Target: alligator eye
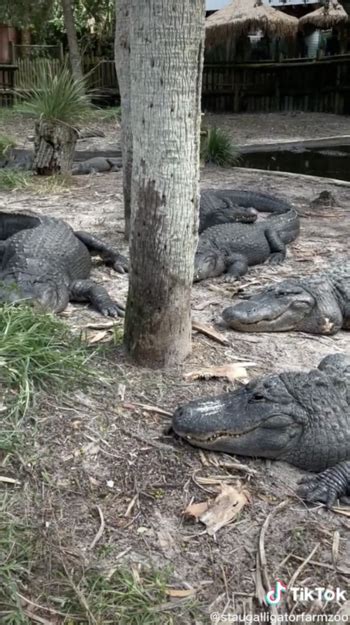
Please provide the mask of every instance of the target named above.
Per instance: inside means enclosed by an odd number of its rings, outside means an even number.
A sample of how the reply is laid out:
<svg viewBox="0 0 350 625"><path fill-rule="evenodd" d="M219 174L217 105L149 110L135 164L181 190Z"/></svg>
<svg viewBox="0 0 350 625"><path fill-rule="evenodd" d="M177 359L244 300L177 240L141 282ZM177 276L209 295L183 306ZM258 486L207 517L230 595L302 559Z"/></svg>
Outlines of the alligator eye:
<svg viewBox="0 0 350 625"><path fill-rule="evenodd" d="M265 396L261 393L256 393L255 395L254 393L253 400L260 401L265 400Z"/></svg>

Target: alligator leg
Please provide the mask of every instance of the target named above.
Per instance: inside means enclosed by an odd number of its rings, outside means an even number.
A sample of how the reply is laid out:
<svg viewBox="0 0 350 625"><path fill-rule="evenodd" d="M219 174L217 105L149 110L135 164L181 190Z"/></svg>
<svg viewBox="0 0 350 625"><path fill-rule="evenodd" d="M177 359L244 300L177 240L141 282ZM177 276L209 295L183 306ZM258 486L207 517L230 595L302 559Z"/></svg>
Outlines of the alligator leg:
<svg viewBox="0 0 350 625"><path fill-rule="evenodd" d="M350 461L344 461L316 475L308 476L304 478L300 481L301 486L298 490L298 494L304 499L309 502L320 502L325 503L326 507L330 508L338 498L350 493Z"/></svg>
<svg viewBox="0 0 350 625"><path fill-rule="evenodd" d="M246 258L242 255L238 254L232 254L227 259L226 272L224 276L224 282L230 283L236 281L240 277L246 274L248 270L248 266Z"/></svg>
<svg viewBox="0 0 350 625"><path fill-rule="evenodd" d="M270 247L271 252L271 256L269 258L267 262L270 264L278 264L282 262L285 258L286 254L286 246L281 239L279 235L275 232L269 229L265 230L265 235Z"/></svg>
<svg viewBox="0 0 350 625"><path fill-rule="evenodd" d="M70 299L76 301L87 301L102 314L105 316L110 316L114 317L119 316L124 316L124 307L118 303L112 300L108 293L102 286L98 285L89 279L84 280L77 280L70 285Z"/></svg>
<svg viewBox="0 0 350 625"><path fill-rule="evenodd" d="M112 266L118 273L124 273L128 271L128 262L127 258L114 250L110 245L106 244L99 239L83 231L75 231L74 233L77 238L84 243L89 250L91 254L96 254L100 256L107 266Z"/></svg>

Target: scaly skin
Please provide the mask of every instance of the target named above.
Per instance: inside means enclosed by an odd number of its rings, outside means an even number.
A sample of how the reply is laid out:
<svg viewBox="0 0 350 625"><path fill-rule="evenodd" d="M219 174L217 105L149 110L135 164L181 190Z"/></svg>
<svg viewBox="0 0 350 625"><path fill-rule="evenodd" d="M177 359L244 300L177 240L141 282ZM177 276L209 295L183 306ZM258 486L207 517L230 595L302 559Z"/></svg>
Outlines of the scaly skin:
<svg viewBox="0 0 350 625"><path fill-rule="evenodd" d="M295 210L291 208L287 212L277 215L272 215L268 219L251 224L229 223L213 226L207 229L200 235L195 257L194 282L226 273L228 281L234 280L245 274L250 266L267 262L276 263L280 262L285 258L286 250L286 244L292 241L299 235L299 219Z"/></svg>
<svg viewBox="0 0 350 625"><path fill-rule="evenodd" d="M265 332L298 331L322 335L333 335L341 329L350 329L350 260L340 258L337 264L331 265L327 271L302 278L290 278L267 288L245 300L225 309L222 314L224 320L233 329L245 332Z"/></svg>
<svg viewBox="0 0 350 625"><path fill-rule="evenodd" d="M89 234L82 232L75 233L69 225L59 219L31 215L11 214L0 212L0 302L18 302L37 303L46 310L56 312L64 310L70 300L81 301L88 301L102 314L110 316L124 315L123 307L111 299L105 289L89 279L91 268L90 254L98 253L105 262L121 273L127 270L127 259L105 244Z"/></svg>
<svg viewBox="0 0 350 625"><path fill-rule="evenodd" d="M320 501L331 507L337 498L350 493L350 355L334 354L323 359L317 369L306 372L290 372L271 375L251 382L238 390L215 397L191 402L177 409L173 416L173 430L191 444L211 450L241 455L282 460L308 471L318 472L317 476L309 476L303 481L298 493L308 501Z"/></svg>

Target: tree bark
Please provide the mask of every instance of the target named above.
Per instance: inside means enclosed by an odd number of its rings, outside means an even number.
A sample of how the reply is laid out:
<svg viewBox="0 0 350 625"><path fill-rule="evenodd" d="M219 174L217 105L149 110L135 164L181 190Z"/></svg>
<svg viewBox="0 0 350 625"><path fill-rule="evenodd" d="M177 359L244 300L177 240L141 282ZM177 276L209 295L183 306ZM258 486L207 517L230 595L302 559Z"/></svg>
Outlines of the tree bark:
<svg viewBox="0 0 350 625"><path fill-rule="evenodd" d="M73 7L73 0L62 0L62 5L65 29L67 34L68 46L72 72L74 79L78 81L83 80L83 73L82 69L80 52L79 50L75 25Z"/></svg>
<svg viewBox="0 0 350 625"><path fill-rule="evenodd" d="M34 144L34 156L33 169L38 175L69 174L71 173L76 143L78 136L76 129L68 125L44 120L40 120L36 122Z"/></svg>
<svg viewBox="0 0 350 625"><path fill-rule="evenodd" d="M132 159L132 140L131 117L130 90L130 0L116 0L116 22L115 45L115 60L121 103L121 139L123 170L123 186L124 206L125 228L125 238L129 240L130 228L131 195Z"/></svg>
<svg viewBox="0 0 350 625"><path fill-rule="evenodd" d="M131 117L133 136L132 196L129 288L125 324L125 345L133 360L139 364L157 367L172 366L181 363L191 350L191 289L193 277L193 260L197 241L199 206L199 167L200 105L204 28L204 0L151 0L141 3L137 0L131 0Z"/></svg>

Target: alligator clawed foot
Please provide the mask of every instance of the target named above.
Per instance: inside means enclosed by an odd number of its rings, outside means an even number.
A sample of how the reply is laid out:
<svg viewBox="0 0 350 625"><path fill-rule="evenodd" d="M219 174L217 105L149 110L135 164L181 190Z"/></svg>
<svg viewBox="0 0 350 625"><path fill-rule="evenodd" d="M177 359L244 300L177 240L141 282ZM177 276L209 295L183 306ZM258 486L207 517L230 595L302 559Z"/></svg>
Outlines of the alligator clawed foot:
<svg viewBox="0 0 350 625"><path fill-rule="evenodd" d="M128 259L124 256L122 255L118 255L114 262L112 266L115 271L122 274L127 273L128 273L129 263Z"/></svg>
<svg viewBox="0 0 350 625"><path fill-rule="evenodd" d="M101 307L100 311L103 316L110 317L125 317L125 308L120 304L116 302L113 302L103 307Z"/></svg>
<svg viewBox="0 0 350 625"><path fill-rule="evenodd" d="M296 494L309 503L317 503L317 502L325 504L328 509L333 506L338 498L345 494L344 489L344 485L338 481L335 471L336 467L332 467L319 474L305 477L299 481L299 487Z"/></svg>
<svg viewBox="0 0 350 625"><path fill-rule="evenodd" d="M267 263L267 264L272 265L278 265L282 263L285 259L285 254L283 253L274 253L268 258Z"/></svg>

